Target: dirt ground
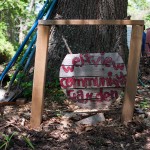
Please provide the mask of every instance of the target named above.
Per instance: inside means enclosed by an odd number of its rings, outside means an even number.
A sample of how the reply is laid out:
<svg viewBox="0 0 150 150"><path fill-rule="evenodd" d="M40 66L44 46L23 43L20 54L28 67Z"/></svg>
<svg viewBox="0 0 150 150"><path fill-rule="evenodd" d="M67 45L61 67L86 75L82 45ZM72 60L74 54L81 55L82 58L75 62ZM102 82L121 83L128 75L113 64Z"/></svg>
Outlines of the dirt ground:
<svg viewBox="0 0 150 150"><path fill-rule="evenodd" d="M110 111L104 111L105 121L98 123L95 125L80 125L76 122L91 115L97 114L95 113L77 113L69 118L64 116L67 114L72 114L71 112L78 108L67 100L62 103L50 102L52 101L48 98L45 99L45 104L42 123L39 129L34 130L30 128L30 124L31 102L26 103L25 105L15 106L5 106L3 113L1 110L0 125L0 147L2 146L4 147L0 149L19 150L27 150L31 149L40 150L79 150L139 150L150 150L150 110L149 106L150 98L150 94L149 89L144 89L138 86L138 93L136 97L136 107L134 115L133 121L125 125L121 123L120 118L121 116L122 100L121 98L115 101L111 106Z"/></svg>
<svg viewBox="0 0 150 150"><path fill-rule="evenodd" d="M150 150L150 87L137 86L137 93L135 101L135 109L133 121L125 125L121 123L121 112L123 100L123 97L119 98L113 103L108 111L104 111L105 121L100 122L94 125L84 125L78 124L78 120L79 121L92 115L99 114L94 112L83 113L75 112L78 108L67 100L61 102L57 102L56 100L52 102L51 96L47 95L45 99L44 104L43 120L40 128L35 130L30 128L31 101L28 101L25 105L15 106L17 105L11 106L0 107L0 149L17 150L28 150L32 149L39 150L100 150ZM147 80L150 75L148 69L149 69L147 61L144 60L146 65L140 66L143 79L141 80ZM143 75L143 72L147 74Z"/></svg>

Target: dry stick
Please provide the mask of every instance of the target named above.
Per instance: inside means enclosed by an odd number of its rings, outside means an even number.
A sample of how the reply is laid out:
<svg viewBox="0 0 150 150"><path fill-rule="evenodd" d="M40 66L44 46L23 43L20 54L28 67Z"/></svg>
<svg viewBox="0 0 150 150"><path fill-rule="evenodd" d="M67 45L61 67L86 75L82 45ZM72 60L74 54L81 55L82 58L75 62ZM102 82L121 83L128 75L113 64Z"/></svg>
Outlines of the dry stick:
<svg viewBox="0 0 150 150"><path fill-rule="evenodd" d="M57 27L59 35L61 35L63 41L67 49L70 54L73 54L68 44L66 39L64 37L61 31L59 31L59 27ZM53 28L54 30L54 27Z"/></svg>
<svg viewBox="0 0 150 150"><path fill-rule="evenodd" d="M104 109L102 110L76 110L72 112L74 113L97 113L110 111L110 109Z"/></svg>
<svg viewBox="0 0 150 150"><path fill-rule="evenodd" d="M134 135L132 135L132 137L134 141L135 144L137 142L134 137Z"/></svg>
<svg viewBox="0 0 150 150"><path fill-rule="evenodd" d="M21 129L15 125L13 124L9 124L9 125L14 127L15 128L19 131L21 131Z"/></svg>
<svg viewBox="0 0 150 150"><path fill-rule="evenodd" d="M4 125L6 126L0 127L0 131L1 130L11 125L9 124Z"/></svg>
<svg viewBox="0 0 150 150"><path fill-rule="evenodd" d="M70 111L66 111L66 112L79 113L96 113L107 112L111 112L109 111L113 112L111 111L116 111L116 109L108 109L94 110L85 110L87 109L83 110L85 109L81 110L80 109L78 110Z"/></svg>
<svg viewBox="0 0 150 150"><path fill-rule="evenodd" d="M1 130L7 127L11 126L15 127L18 131L21 131L21 129L15 125L11 123L9 123L4 126L0 128L0 130Z"/></svg>
<svg viewBox="0 0 150 150"><path fill-rule="evenodd" d="M66 39L65 39L63 35L62 34L62 38L68 51L71 55L72 53L72 52L68 44Z"/></svg>
<svg viewBox="0 0 150 150"><path fill-rule="evenodd" d="M17 105L21 105L26 103L26 101L18 101L14 102L0 102L0 107L6 106Z"/></svg>

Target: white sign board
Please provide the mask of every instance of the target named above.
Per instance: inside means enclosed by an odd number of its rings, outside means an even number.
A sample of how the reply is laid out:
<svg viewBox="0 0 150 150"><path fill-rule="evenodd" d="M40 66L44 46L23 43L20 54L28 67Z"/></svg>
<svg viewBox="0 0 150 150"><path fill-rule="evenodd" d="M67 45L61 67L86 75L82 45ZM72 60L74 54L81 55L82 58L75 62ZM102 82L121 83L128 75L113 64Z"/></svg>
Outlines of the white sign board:
<svg viewBox="0 0 150 150"><path fill-rule="evenodd" d="M104 108L110 106L113 100L117 98L122 90L125 86L126 80L126 68L124 63L121 57L118 53L89 53L85 54L68 54L64 59L60 68L60 75L59 73L60 80L60 84L63 90L69 99L73 101L79 106L83 108Z"/></svg>

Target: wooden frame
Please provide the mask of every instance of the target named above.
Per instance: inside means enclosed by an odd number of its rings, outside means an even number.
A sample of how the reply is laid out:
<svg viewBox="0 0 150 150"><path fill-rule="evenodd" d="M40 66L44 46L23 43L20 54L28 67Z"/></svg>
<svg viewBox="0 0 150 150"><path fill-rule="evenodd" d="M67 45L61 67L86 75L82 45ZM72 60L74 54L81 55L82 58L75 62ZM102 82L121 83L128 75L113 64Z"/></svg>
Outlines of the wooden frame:
<svg viewBox="0 0 150 150"><path fill-rule="evenodd" d="M38 30L37 43L35 61L34 78L32 96L31 118L30 122L32 128L35 128L40 126L42 118L43 104L44 98L45 82L45 78L47 62L47 54L48 50L49 36L50 26L55 25L132 25L133 27L131 38L130 46L130 50L128 62L127 76L127 80L126 84L124 101L123 105L122 114L122 121L125 122L131 121L133 116L135 98L136 92L136 88L138 76L138 71L140 58L142 39L142 37L144 22L143 20L49 20L43 21L45 20L41 20L39 21Z"/></svg>
<svg viewBox="0 0 150 150"><path fill-rule="evenodd" d="M144 21L142 20L96 20L92 19L94 20L41 20L39 21L39 25L49 26L52 25L144 25Z"/></svg>

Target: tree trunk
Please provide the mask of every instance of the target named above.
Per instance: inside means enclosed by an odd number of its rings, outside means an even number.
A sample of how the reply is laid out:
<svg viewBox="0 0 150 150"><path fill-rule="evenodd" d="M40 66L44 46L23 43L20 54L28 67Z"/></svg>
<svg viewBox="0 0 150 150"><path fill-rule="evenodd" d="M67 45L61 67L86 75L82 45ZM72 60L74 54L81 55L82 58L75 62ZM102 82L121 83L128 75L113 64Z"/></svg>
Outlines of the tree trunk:
<svg viewBox="0 0 150 150"><path fill-rule="evenodd" d="M49 51L49 69L48 73L52 78L52 75L58 76L59 68L62 61L65 56L68 52L67 48L63 41L62 36L65 38L73 54L74 53L88 53L111 52L118 52L122 57L125 62L127 62L127 51L128 53L126 34L126 26L100 25L98 26L61 26L53 28L53 31L51 35L49 46L50 46ZM100 19L104 20L115 19L124 19L127 15L127 0L122 1L118 0L58 0L58 3L51 19ZM52 67L54 67L54 72L52 71Z"/></svg>

